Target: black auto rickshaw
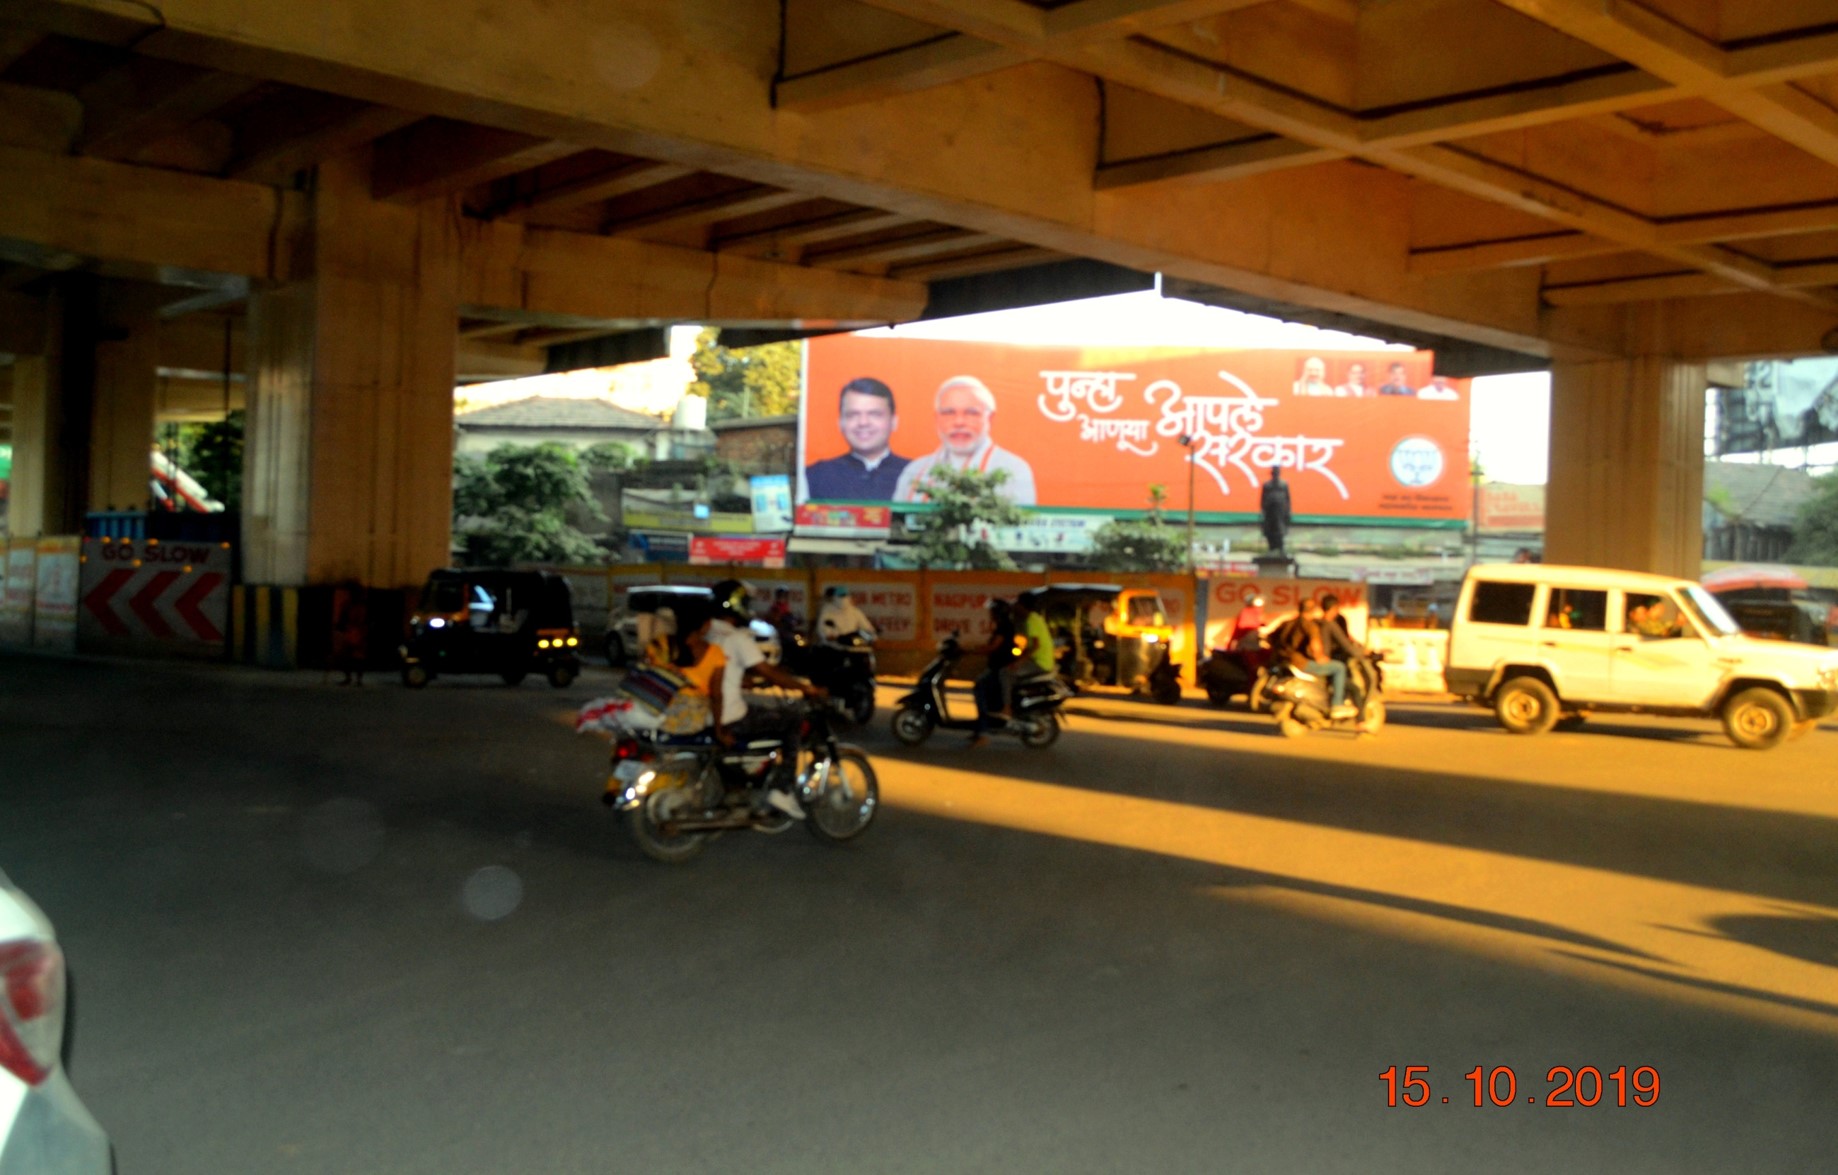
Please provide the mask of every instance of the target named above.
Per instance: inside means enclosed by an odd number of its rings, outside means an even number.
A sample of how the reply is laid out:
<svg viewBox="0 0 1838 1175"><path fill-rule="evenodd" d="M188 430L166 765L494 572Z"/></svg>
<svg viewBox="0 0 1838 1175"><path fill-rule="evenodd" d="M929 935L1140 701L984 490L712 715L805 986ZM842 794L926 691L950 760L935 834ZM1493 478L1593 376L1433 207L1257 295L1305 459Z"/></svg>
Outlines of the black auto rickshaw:
<svg viewBox="0 0 1838 1175"><path fill-rule="evenodd" d="M1178 665L1170 659L1173 632L1163 600L1155 588L1127 588L1113 584L1054 584L1020 593L1040 610L1054 636L1061 677L1078 689L1094 685L1121 686L1165 704L1176 704L1182 699Z"/></svg>
<svg viewBox="0 0 1838 1175"><path fill-rule="evenodd" d="M579 674L578 635L573 621L570 587L561 576L546 572L491 569L441 569L431 573L423 589L419 606L411 616L409 636L401 648L403 684L418 689L440 674L496 674L508 685L517 685L531 672L543 674L556 689L570 685Z"/></svg>

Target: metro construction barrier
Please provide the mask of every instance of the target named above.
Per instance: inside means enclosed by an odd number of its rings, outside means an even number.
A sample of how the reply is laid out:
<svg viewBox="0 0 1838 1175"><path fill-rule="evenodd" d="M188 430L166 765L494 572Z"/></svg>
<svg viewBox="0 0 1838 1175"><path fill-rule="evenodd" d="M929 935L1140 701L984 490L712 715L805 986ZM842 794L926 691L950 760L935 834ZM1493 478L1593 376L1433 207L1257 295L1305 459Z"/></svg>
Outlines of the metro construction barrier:
<svg viewBox="0 0 1838 1175"><path fill-rule="evenodd" d="M225 655L232 562L231 545L222 543L100 538L83 540L79 604L75 617L81 646L88 651L215 657Z"/></svg>

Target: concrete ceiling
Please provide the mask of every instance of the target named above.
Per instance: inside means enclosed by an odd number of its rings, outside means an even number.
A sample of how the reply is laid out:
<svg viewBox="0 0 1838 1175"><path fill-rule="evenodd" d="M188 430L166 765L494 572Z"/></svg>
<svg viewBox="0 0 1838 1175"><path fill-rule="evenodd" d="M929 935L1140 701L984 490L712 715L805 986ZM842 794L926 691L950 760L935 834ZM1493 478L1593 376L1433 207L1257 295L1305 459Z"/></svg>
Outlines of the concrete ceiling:
<svg viewBox="0 0 1838 1175"><path fill-rule="evenodd" d="M155 7L96 0L13 0L0 15L0 294L30 296L61 269L97 266L207 301L215 281L283 281L274 243L313 164L334 154L367 151L377 198L449 201L482 229L577 261L583 291L598 273L659 273L649 296L544 306L470 305L459 332L470 345L520 348L527 366L555 354L639 353L658 326L714 317L722 282L750 282L724 319L739 329L801 331L919 316L943 288L968 306L1042 295L1020 272L1084 258L1123 274L1159 271L1222 304L1271 307L1407 339L1440 339L1497 369L1507 355L1661 353L1696 358L1815 352L1838 321L1838 5L1828 0L938 0L573 0L251 5L235 0L169 0Z"/></svg>

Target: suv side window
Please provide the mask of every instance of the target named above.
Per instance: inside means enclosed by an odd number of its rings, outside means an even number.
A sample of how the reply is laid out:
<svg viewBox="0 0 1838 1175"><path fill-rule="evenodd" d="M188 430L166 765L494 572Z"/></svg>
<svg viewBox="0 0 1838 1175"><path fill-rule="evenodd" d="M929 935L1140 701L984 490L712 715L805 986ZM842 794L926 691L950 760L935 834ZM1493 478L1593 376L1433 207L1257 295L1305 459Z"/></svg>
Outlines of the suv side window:
<svg viewBox="0 0 1838 1175"><path fill-rule="evenodd" d="M1553 586L1550 590L1548 610L1543 627L1588 631L1605 631L1607 627L1607 591L1601 590L1566 588Z"/></svg>
<svg viewBox="0 0 1838 1175"><path fill-rule="evenodd" d="M1536 584L1484 581L1477 581L1474 586L1468 618L1472 622L1493 624L1528 625L1531 619L1531 613L1536 590Z"/></svg>
<svg viewBox="0 0 1838 1175"><path fill-rule="evenodd" d="M1684 622L1676 605L1666 597L1652 594L1626 593L1626 613L1624 621L1624 631L1645 640L1674 638L1684 635Z"/></svg>

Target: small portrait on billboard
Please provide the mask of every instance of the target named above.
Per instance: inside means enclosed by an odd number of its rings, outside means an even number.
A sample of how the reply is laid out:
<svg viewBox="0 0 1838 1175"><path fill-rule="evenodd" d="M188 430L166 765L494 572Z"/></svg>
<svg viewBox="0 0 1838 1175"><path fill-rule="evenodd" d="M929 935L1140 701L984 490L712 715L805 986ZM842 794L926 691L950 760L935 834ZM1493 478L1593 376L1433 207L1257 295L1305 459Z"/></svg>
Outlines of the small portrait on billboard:
<svg viewBox="0 0 1838 1175"><path fill-rule="evenodd" d="M968 375L949 378L936 389L934 411L940 446L935 452L911 461L901 473L893 497L900 502L926 501L926 482L933 469L941 466L987 473L1004 472L1008 475L997 492L1017 505L1031 506L1036 503L1035 479L1030 465L1023 458L996 445L990 433L997 402L983 381Z"/></svg>
<svg viewBox="0 0 1838 1175"><path fill-rule="evenodd" d="M1392 362L1388 367L1385 382L1377 389L1380 396L1403 396L1414 397L1418 394L1416 389L1410 386L1403 362Z"/></svg>
<svg viewBox="0 0 1838 1175"><path fill-rule="evenodd" d="M1365 362L1355 361L1348 365L1345 382L1335 388L1334 394L1339 397L1362 398L1370 394L1367 382L1367 370Z"/></svg>
<svg viewBox="0 0 1838 1175"><path fill-rule="evenodd" d="M1428 385L1419 390L1417 394L1419 399L1449 401L1460 400L1460 394L1448 377L1434 376Z"/></svg>
<svg viewBox="0 0 1838 1175"><path fill-rule="evenodd" d="M898 423L893 391L881 380L861 376L842 386L839 399L839 430L850 451L844 454L812 463L804 471L809 500L892 501L901 476L910 460L890 452L890 439Z"/></svg>
<svg viewBox="0 0 1838 1175"><path fill-rule="evenodd" d="M1327 379L1326 361L1316 355L1303 360L1298 378L1293 385L1292 394L1300 396L1332 396L1336 394L1334 386Z"/></svg>

